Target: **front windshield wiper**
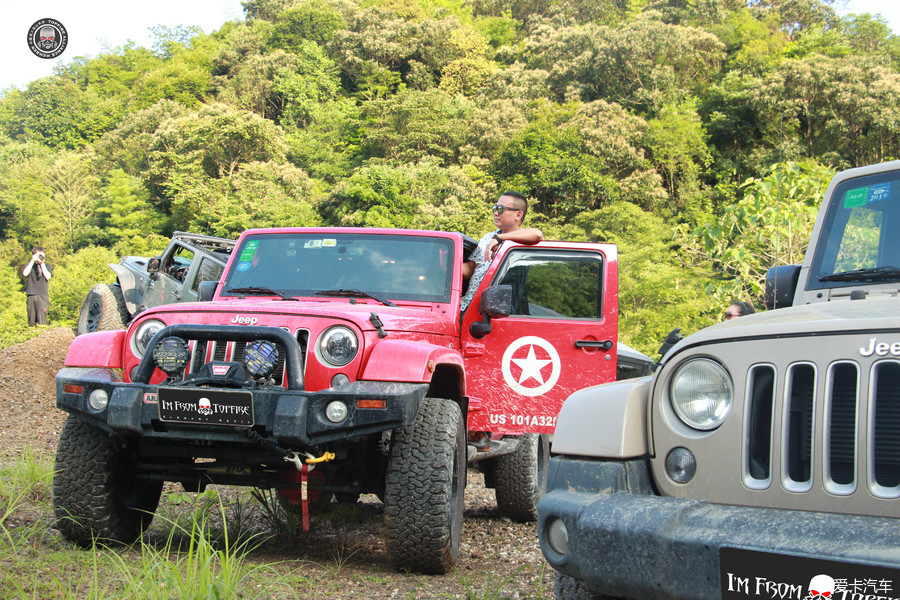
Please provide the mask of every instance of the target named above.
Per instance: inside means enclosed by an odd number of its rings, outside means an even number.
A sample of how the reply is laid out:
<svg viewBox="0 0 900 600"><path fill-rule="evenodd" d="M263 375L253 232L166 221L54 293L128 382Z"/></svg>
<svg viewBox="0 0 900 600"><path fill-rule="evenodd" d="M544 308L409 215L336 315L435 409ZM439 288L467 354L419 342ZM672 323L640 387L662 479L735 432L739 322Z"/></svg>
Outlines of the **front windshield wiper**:
<svg viewBox="0 0 900 600"><path fill-rule="evenodd" d="M375 300L386 306L397 306L389 300L383 299L367 292L354 289L338 289L336 290L323 290L315 292L315 295L342 297L363 298L367 298Z"/></svg>
<svg viewBox="0 0 900 600"><path fill-rule="evenodd" d="M831 274L818 277L818 281L822 282L835 281L861 281L887 279L900 277L900 269L893 266L883 266L874 268L861 269Z"/></svg>
<svg viewBox="0 0 900 600"><path fill-rule="evenodd" d="M289 297L285 292L264 287L258 287L252 286L250 287L243 287L231 288L224 291L227 293L233 293L241 295L277 295L283 300L298 300L295 298Z"/></svg>

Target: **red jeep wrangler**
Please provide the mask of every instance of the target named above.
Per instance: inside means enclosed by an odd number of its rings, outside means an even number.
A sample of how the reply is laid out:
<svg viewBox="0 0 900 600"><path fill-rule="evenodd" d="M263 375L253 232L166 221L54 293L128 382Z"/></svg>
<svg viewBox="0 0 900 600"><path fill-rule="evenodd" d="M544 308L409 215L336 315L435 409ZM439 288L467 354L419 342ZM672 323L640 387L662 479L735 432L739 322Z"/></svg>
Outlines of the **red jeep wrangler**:
<svg viewBox="0 0 900 600"><path fill-rule="evenodd" d="M212 483L277 489L283 500L304 506L313 498L355 501L361 493L376 493L384 500L387 550L394 568L443 573L453 564L459 545L467 464L482 469L503 513L516 520L533 520L546 483L548 440L563 400L578 389L617 378L617 258L615 245L545 242L531 246L504 243L467 312L461 316L462 264L476 242L458 233L399 230L307 228L250 230L241 235L220 281L202 283L200 302L159 306L138 314L126 330L90 333L76 338L57 377L57 406L70 413L59 443L53 497L59 528L72 542L134 541L151 521L165 481L179 482L190 491Z"/></svg>

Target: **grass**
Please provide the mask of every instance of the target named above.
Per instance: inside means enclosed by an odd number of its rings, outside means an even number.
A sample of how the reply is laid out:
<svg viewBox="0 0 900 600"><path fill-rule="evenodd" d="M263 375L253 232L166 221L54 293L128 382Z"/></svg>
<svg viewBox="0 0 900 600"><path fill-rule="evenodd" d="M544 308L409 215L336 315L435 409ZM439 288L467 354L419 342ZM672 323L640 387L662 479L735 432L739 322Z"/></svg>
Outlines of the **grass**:
<svg viewBox="0 0 900 600"><path fill-rule="evenodd" d="M544 564L514 565L504 572L460 569L442 578L389 571L380 546L381 518L376 505L323 504L313 513L310 533L301 532L299 515L283 506L274 492L210 488L201 493L186 493L166 487L151 528L139 542L129 547L109 547L99 544L87 550L70 545L57 531L51 502L53 459L27 450L14 462L0 468L0 599L99 600L109 598L146 598L150 600L205 600L376 597L488 600L545 600L552 597Z"/></svg>

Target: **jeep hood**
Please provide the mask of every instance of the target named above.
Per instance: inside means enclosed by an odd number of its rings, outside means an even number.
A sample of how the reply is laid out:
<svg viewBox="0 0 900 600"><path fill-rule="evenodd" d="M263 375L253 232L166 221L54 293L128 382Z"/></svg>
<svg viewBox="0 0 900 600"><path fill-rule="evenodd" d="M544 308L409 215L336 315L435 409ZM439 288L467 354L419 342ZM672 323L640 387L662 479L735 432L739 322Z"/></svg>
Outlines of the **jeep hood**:
<svg viewBox="0 0 900 600"><path fill-rule="evenodd" d="M250 324L249 319L257 318L256 325L279 326L293 328L301 326L312 319L321 319L351 321L362 331L371 331L375 329L370 319L373 312L382 321L384 331L444 334L455 327L455 321L446 305L407 305L391 307L374 302L361 302L354 304L346 302L287 301L248 298L243 300L183 303L160 306L141 313L140 317L145 318L152 315L167 322L232 324L232 320L238 319L237 324Z"/></svg>
<svg viewBox="0 0 900 600"><path fill-rule="evenodd" d="M814 337L853 334L869 331L885 332L890 331L900 332L900 323L895 315L900 307L900 298L883 296L859 300L846 300L818 303L780 309L749 315L711 326L686 337L667 354L663 362L667 362L678 353L688 348L715 343L729 342L741 339L753 339L806 336Z"/></svg>

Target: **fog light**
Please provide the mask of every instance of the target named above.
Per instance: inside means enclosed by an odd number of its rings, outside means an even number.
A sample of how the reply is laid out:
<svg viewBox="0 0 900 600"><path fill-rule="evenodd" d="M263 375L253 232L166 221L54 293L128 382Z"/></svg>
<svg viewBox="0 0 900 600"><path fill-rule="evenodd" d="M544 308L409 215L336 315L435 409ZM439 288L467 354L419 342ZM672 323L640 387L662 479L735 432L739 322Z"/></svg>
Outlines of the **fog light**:
<svg viewBox="0 0 900 600"><path fill-rule="evenodd" d="M339 373L332 378L331 383L332 388L341 386L346 384L350 382L349 378L346 374Z"/></svg>
<svg viewBox="0 0 900 600"><path fill-rule="evenodd" d="M105 409L108 405L109 398L107 392L103 389L95 389L90 393L88 401L89 404L92 409L99 412Z"/></svg>
<svg viewBox="0 0 900 600"><path fill-rule="evenodd" d="M274 370L279 358L279 353L277 347L274 343L264 340L257 340L248 344L244 353L243 362L249 373L255 377L266 377L271 374Z"/></svg>
<svg viewBox="0 0 900 600"><path fill-rule="evenodd" d="M565 524L560 518L552 518L548 520L547 531L547 540L551 548L557 553L561 555L566 555L568 550L568 532Z"/></svg>
<svg viewBox="0 0 900 600"><path fill-rule="evenodd" d="M164 372L171 377L180 375L190 360L190 351L187 342L180 337L170 336L160 341L153 350L153 358L157 366Z"/></svg>
<svg viewBox="0 0 900 600"><path fill-rule="evenodd" d="M696 472L697 465L695 457L688 448L678 447L670 451L666 458L665 465L667 474L671 479L677 483L683 484L692 480Z"/></svg>
<svg viewBox="0 0 900 600"><path fill-rule="evenodd" d="M339 423L346 419L348 412L348 406L342 401L332 401L326 406L325 411L326 418L333 423Z"/></svg>

